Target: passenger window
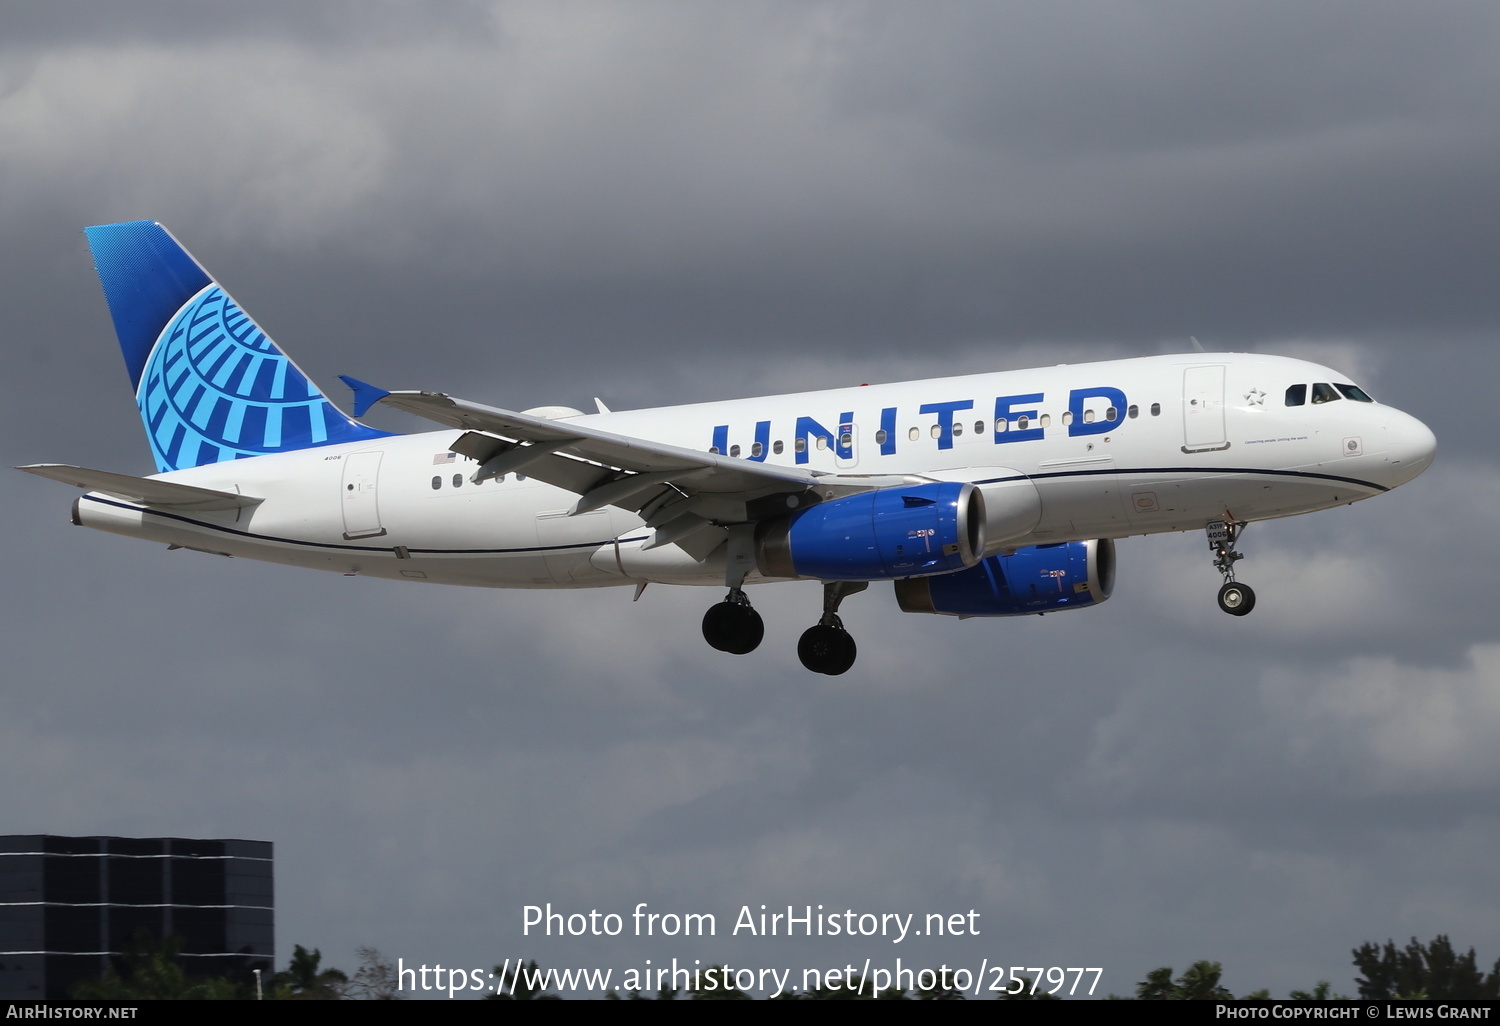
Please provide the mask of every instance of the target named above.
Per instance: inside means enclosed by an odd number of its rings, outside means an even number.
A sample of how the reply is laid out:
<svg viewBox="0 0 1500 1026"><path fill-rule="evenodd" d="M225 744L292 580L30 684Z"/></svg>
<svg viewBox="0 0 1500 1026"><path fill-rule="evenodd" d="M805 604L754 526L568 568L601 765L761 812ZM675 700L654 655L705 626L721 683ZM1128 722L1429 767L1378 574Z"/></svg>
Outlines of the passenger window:
<svg viewBox="0 0 1500 1026"><path fill-rule="evenodd" d="M1118 409L1112 406L1106 409L1105 417L1106 421L1113 422L1119 419Z"/></svg>
<svg viewBox="0 0 1500 1026"><path fill-rule="evenodd" d="M1129 419L1137 419L1139 414L1139 409L1137 405L1131 404L1127 410L1127 415Z"/></svg>
<svg viewBox="0 0 1500 1026"><path fill-rule="evenodd" d="M751 457L758 457L762 455L764 450L762 445L759 441L752 444L751 451Z"/></svg>
<svg viewBox="0 0 1500 1026"><path fill-rule="evenodd" d="M1024 431L1028 428L1029 420L1027 416L1022 415L1017 418L1017 426L1019 431Z"/></svg>
<svg viewBox="0 0 1500 1026"><path fill-rule="evenodd" d="M720 451L717 446L711 446L709 450L708 450L710 454L717 455Z"/></svg>
<svg viewBox="0 0 1500 1026"><path fill-rule="evenodd" d="M876 444L883 445L887 442L888 435L885 429L879 429L876 433L875 438Z"/></svg>
<svg viewBox="0 0 1500 1026"><path fill-rule="evenodd" d="M779 455L783 453L784 449L784 445L782 440L776 440L773 444L773 453Z"/></svg>
<svg viewBox="0 0 1500 1026"><path fill-rule="evenodd" d="M930 434L933 439L941 439L941 425L935 424L930 429Z"/></svg>
<svg viewBox="0 0 1500 1026"><path fill-rule="evenodd" d="M1348 399L1359 402L1372 403L1375 401L1361 389L1354 385L1346 383L1336 383L1337 389Z"/></svg>
<svg viewBox="0 0 1500 1026"><path fill-rule="evenodd" d="M1312 390L1312 403L1315 405L1338 400L1342 398L1330 384L1324 383L1314 383Z"/></svg>
<svg viewBox="0 0 1500 1026"><path fill-rule="evenodd" d="M432 490L439 490L442 484L442 480L440 476L433 476L431 483Z"/></svg>
<svg viewBox="0 0 1500 1026"><path fill-rule="evenodd" d="M461 486L463 481L463 476L460 474L454 474L452 478L452 483L453 487L457 488Z"/></svg>
<svg viewBox="0 0 1500 1026"><path fill-rule="evenodd" d="M974 433L981 436L984 432L984 421L976 421L974 425Z"/></svg>
<svg viewBox="0 0 1500 1026"><path fill-rule="evenodd" d="M1152 403L1150 410L1151 416L1159 416L1161 412L1161 407L1159 403Z"/></svg>
<svg viewBox="0 0 1500 1026"><path fill-rule="evenodd" d="M1038 419L1039 425L1044 428L1050 426L1050 415L1046 414L1041 414Z"/></svg>
<svg viewBox="0 0 1500 1026"><path fill-rule="evenodd" d="M794 448L796 453L802 453L806 452L807 446L806 437L800 437L795 440Z"/></svg>
<svg viewBox="0 0 1500 1026"><path fill-rule="evenodd" d="M732 457L740 457L741 447L737 445L731 445L729 455Z"/></svg>
<svg viewBox="0 0 1500 1026"><path fill-rule="evenodd" d="M909 440L916 441L920 438L920 432L918 427L911 427L908 432Z"/></svg>
<svg viewBox="0 0 1500 1026"><path fill-rule="evenodd" d="M1285 405L1289 407L1300 406L1306 404L1307 386L1304 384L1291 385L1286 391L1285 398Z"/></svg>
<svg viewBox="0 0 1500 1026"><path fill-rule="evenodd" d="M1095 420L1095 414L1093 410L1085 410L1083 413L1083 423L1093 423Z"/></svg>
<svg viewBox="0 0 1500 1026"><path fill-rule="evenodd" d="M962 436L964 431L963 424L955 421L952 428L952 432L955 437Z"/></svg>
<svg viewBox="0 0 1500 1026"><path fill-rule="evenodd" d="M1064 426L1072 424L1073 419L1072 411L1065 411L1062 415L1062 423Z"/></svg>
<svg viewBox="0 0 1500 1026"><path fill-rule="evenodd" d="M840 447L847 449L852 445L852 433L848 432L843 432L840 436Z"/></svg>
<svg viewBox="0 0 1500 1026"><path fill-rule="evenodd" d="M821 435L816 437L816 447L820 450L826 450L828 447L829 440L828 436L823 436Z"/></svg>
<svg viewBox="0 0 1500 1026"><path fill-rule="evenodd" d="M1008 429L1008 422L1005 418L996 419L995 426L995 434L1005 433Z"/></svg>

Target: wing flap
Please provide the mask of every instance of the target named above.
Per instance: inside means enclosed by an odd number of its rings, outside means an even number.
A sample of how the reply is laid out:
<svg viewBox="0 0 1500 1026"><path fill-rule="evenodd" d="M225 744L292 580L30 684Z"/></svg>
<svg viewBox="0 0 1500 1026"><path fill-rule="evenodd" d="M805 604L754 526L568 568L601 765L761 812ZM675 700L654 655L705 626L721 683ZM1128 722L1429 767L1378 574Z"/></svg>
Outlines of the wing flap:
<svg viewBox="0 0 1500 1026"><path fill-rule="evenodd" d="M159 509L193 511L219 511L256 506L263 502L262 498L155 479L143 478L63 464L41 464L17 467L17 469L76 487Z"/></svg>

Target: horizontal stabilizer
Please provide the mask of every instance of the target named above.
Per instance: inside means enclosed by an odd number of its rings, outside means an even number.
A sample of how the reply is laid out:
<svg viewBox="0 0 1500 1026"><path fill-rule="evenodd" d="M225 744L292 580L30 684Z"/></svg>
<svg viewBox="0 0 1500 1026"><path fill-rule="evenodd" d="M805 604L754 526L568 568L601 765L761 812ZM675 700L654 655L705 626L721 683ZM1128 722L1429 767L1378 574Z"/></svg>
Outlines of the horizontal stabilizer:
<svg viewBox="0 0 1500 1026"><path fill-rule="evenodd" d="M220 511L259 505L263 498L152 479L143 478L62 464L40 464L18 467L17 469L91 491L98 492L131 502L160 509L202 511Z"/></svg>
<svg viewBox="0 0 1500 1026"><path fill-rule="evenodd" d="M353 413L356 418L363 417L369 408L392 393L374 386L348 375L339 375L340 379L354 392L354 402Z"/></svg>

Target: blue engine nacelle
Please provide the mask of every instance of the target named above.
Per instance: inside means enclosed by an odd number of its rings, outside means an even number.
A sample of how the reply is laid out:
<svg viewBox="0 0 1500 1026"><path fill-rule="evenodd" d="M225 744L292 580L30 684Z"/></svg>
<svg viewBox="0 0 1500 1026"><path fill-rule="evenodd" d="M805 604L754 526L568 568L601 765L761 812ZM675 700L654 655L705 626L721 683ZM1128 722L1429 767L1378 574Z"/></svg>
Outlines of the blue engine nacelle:
<svg viewBox="0 0 1500 1026"><path fill-rule="evenodd" d="M1012 554L987 557L975 566L947 575L895 581L897 600L904 611L974 617L1012 616L1090 606L1106 601L1112 593L1115 574L1115 551L1110 538L1094 541L1062 543L1021 548Z"/></svg>
<svg viewBox="0 0 1500 1026"><path fill-rule="evenodd" d="M877 489L823 502L779 520L764 523L758 533L756 550L758 570L766 577L864 581L950 573L977 564L985 543L984 501L973 484L948 482Z"/></svg>

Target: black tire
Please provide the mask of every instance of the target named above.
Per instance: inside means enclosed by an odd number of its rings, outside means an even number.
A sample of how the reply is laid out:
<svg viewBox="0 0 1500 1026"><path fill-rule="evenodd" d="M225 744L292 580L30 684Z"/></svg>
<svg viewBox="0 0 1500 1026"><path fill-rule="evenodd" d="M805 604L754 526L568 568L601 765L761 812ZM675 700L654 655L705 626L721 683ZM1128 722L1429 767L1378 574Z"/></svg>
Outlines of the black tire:
<svg viewBox="0 0 1500 1026"><path fill-rule="evenodd" d="M857 646L852 636L846 631L839 631L843 636L843 650L838 661L823 671L828 675L833 676L840 675L848 671L855 663L857 656Z"/></svg>
<svg viewBox="0 0 1500 1026"><path fill-rule="evenodd" d="M803 633L798 644L798 655L805 668L811 671L828 675L839 675L851 668L857 655L857 647L851 635L843 628L819 624L812 627Z"/></svg>
<svg viewBox="0 0 1500 1026"><path fill-rule="evenodd" d="M1255 594L1249 586L1235 582L1223 584L1218 594L1218 604L1225 613L1236 616L1244 616L1251 612L1255 604Z"/></svg>
<svg viewBox="0 0 1500 1026"><path fill-rule="evenodd" d="M728 651L733 633L733 605L728 602L722 602L708 608L702 620L702 631L705 641L713 648L719 651Z"/></svg>
<svg viewBox="0 0 1500 1026"><path fill-rule="evenodd" d="M724 601L713 606L705 613L702 625L703 635L708 644L717 650L735 654L748 654L758 647L764 637L764 624L760 615L751 606Z"/></svg>

